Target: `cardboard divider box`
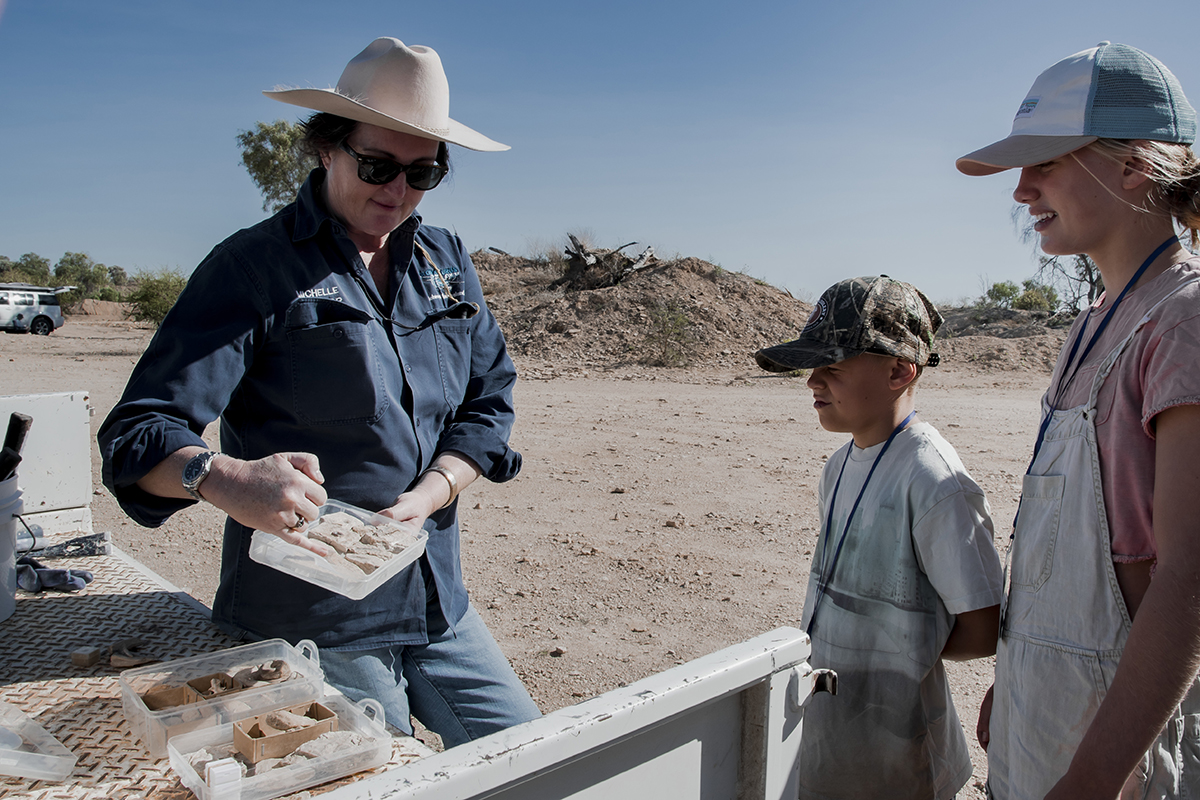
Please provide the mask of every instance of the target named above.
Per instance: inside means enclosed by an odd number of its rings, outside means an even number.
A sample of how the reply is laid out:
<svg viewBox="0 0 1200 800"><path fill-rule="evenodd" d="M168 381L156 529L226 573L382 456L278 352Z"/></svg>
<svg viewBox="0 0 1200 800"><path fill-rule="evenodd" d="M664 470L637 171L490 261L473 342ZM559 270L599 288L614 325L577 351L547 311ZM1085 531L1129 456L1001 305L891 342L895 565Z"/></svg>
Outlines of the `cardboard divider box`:
<svg viewBox="0 0 1200 800"><path fill-rule="evenodd" d="M285 708L281 710L313 720L313 724L293 730L278 730L270 726L269 718L273 712L269 712L235 722L233 726L234 743L239 753L249 761L256 764L266 758L282 758L291 754L301 745L327 732L338 730L338 716L334 711L318 702Z"/></svg>
<svg viewBox="0 0 1200 800"><path fill-rule="evenodd" d="M197 703L238 692L246 688L235 676L221 671L190 680L182 686L170 686L164 685L153 688L141 694L141 700L150 711L159 711Z"/></svg>
<svg viewBox="0 0 1200 800"><path fill-rule="evenodd" d="M193 688L186 684L182 686L161 686L150 690L140 695L142 701L150 711L159 711L178 707L198 702L204 698Z"/></svg>

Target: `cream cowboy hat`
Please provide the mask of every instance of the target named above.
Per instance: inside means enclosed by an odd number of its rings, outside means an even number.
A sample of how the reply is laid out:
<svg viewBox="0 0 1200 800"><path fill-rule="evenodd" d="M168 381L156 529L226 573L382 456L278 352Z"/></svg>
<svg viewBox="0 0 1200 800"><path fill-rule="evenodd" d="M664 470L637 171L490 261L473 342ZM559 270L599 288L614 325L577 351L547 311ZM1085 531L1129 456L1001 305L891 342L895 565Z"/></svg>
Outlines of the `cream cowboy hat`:
<svg viewBox="0 0 1200 800"><path fill-rule="evenodd" d="M433 49L419 45L410 48L398 39L381 36L349 62L334 89L275 88L262 94L278 101L425 138L454 144L477 151L502 151L510 148L483 135L449 117L449 87L439 56Z"/></svg>

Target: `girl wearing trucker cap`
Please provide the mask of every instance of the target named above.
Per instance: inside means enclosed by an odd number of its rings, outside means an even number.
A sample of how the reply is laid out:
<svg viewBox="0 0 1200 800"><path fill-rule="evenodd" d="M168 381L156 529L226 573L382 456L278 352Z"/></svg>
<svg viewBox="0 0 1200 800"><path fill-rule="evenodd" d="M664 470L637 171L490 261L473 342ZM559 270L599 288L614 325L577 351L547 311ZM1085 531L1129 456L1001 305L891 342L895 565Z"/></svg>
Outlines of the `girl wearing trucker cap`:
<svg viewBox="0 0 1200 800"><path fill-rule="evenodd" d="M1010 580L1002 616L994 690L984 702L977 733L989 756L989 790L995 798L1193 796L1200 791L1200 532L1200 276L1200 261L1176 236L1182 230L1195 248L1200 224L1200 168L1192 150L1197 117L1173 74L1160 62L1136 48L1106 42L1064 59L1042 73L1019 108L1009 137L958 159L957 169L971 176L1021 169L1014 199L1027 207L1048 256L1089 255L1101 272L1107 292L1073 326L1043 401L1043 418L1024 485L1008 558Z"/></svg>

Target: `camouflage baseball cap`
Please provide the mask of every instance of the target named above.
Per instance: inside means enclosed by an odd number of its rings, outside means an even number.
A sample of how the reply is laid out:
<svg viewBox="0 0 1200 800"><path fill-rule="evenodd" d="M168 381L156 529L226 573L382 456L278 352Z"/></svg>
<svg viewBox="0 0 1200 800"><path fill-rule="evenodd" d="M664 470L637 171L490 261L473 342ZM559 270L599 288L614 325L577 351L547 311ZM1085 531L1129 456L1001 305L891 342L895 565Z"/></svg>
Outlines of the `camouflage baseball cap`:
<svg viewBox="0 0 1200 800"><path fill-rule="evenodd" d="M826 366L868 352L899 357L921 366L936 366L941 359L932 350L934 335L944 320L929 299L915 287L885 276L851 278L837 283L823 293L798 339L763 349L754 354L759 367L769 371L780 372Z"/></svg>

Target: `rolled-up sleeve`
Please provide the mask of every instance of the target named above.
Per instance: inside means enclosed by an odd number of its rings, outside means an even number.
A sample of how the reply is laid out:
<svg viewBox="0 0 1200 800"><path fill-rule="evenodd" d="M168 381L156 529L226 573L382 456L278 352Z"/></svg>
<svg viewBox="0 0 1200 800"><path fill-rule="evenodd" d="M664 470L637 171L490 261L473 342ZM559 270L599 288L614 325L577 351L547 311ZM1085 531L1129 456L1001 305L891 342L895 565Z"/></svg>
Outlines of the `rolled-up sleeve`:
<svg viewBox="0 0 1200 800"><path fill-rule="evenodd" d="M173 452L187 446L206 446L201 433L221 414L247 369L255 332L260 329L262 317L258 293L233 255L218 247L202 262L171 309L134 370L123 395L99 429L98 443L102 459L102 480L124 510L136 523L157 528L173 513L196 502L190 499L162 498L140 490L136 483Z"/></svg>
<svg viewBox="0 0 1200 800"><path fill-rule="evenodd" d="M472 319L470 376L463 401L447 424L439 442L438 451L457 451L474 461L487 479L497 482L508 481L517 475L521 467L521 455L509 446L508 440L515 418L512 394L516 379L515 367L507 352L504 337L492 313L485 303L478 275L462 243L456 236L457 256L464 282L464 297L480 306L480 312Z"/></svg>

